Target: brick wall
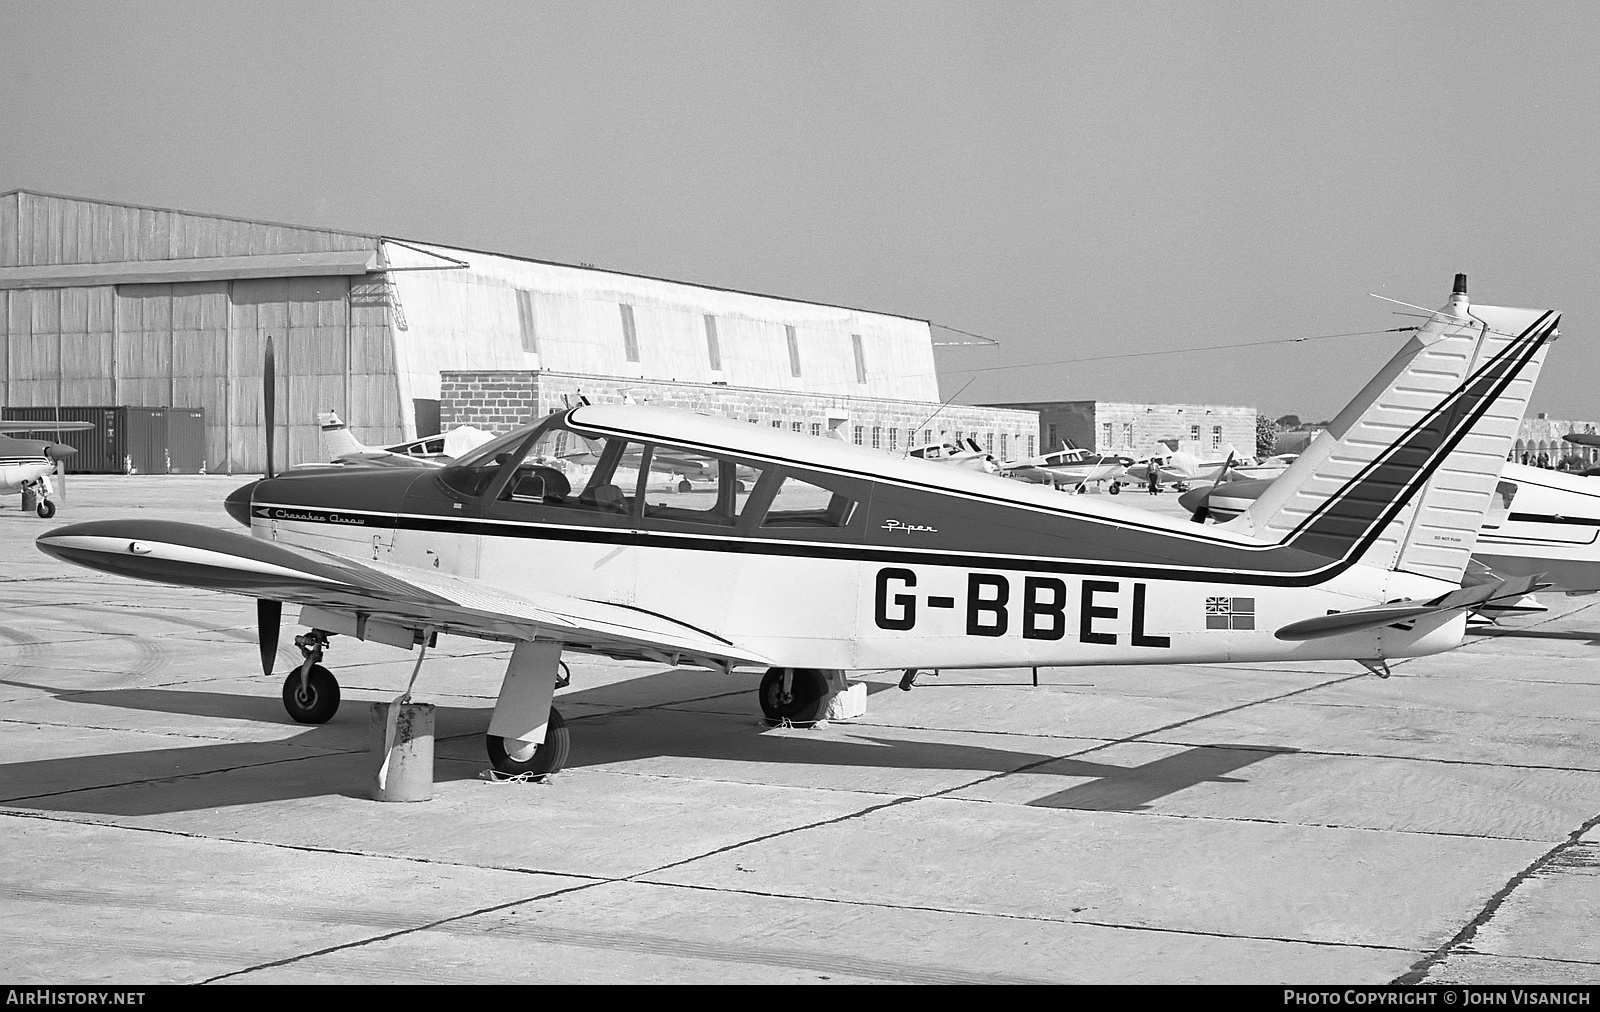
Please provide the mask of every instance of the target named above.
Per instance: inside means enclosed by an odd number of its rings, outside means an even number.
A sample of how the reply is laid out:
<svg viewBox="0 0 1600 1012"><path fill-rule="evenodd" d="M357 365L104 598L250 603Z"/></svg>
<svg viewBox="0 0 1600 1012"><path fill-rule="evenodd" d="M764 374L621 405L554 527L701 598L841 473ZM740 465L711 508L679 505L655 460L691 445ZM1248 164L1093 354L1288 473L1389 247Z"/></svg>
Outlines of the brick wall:
<svg viewBox="0 0 1600 1012"><path fill-rule="evenodd" d="M871 446L875 429L880 449L902 449L922 442L925 435L974 435L998 456L1011 460L1037 453L1038 413L1033 411L961 405L950 406L891 399L832 396L744 387L522 370L500 371L446 371L441 373L440 419L444 430L467 423L493 432L505 432L586 398L592 403L634 403L710 413L750 423L827 434L831 423L841 425L844 438L854 442L859 426L861 444Z"/></svg>

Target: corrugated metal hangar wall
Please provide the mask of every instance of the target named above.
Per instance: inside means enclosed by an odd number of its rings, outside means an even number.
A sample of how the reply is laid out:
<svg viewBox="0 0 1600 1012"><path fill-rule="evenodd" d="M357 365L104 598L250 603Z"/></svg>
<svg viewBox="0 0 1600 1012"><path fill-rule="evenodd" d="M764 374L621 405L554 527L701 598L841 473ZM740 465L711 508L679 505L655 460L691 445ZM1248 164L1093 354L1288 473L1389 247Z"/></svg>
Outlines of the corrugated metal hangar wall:
<svg viewBox="0 0 1600 1012"><path fill-rule="evenodd" d="M827 396L869 427L889 400L911 407L940 401L927 321L364 235L15 191L0 196L0 408L67 406L202 407L206 412L208 469L251 472L264 465L261 383L265 339L273 336L277 353L278 461L320 460L316 412L335 409L362 440L378 444L413 437L438 418L441 371L530 370ZM1037 421L1008 418L1003 428L1030 431ZM964 409L952 406L941 417L960 426Z"/></svg>
<svg viewBox="0 0 1600 1012"><path fill-rule="evenodd" d="M0 195L0 352L0 402L6 406L97 405L204 407L207 421L207 465L210 470L259 471L265 462L261 388L265 336L274 336L278 365L278 459L307 460L319 457L316 411L332 408L379 439L402 426L382 276L366 274L367 263L375 263L377 240L368 237L18 192Z"/></svg>

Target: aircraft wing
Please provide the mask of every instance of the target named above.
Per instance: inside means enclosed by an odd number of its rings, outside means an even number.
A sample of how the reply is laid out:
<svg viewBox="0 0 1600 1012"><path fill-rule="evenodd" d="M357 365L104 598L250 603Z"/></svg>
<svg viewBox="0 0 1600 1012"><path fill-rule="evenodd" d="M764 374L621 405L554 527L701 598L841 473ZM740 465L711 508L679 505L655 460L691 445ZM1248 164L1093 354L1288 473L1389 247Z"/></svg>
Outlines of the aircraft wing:
<svg viewBox="0 0 1600 1012"><path fill-rule="evenodd" d="M381 563L360 562L312 549L288 546L199 525L155 520L92 521L56 529L36 539L40 550L64 561L119 575L307 606L348 615L356 631L373 622L393 628L423 628L498 641L548 640L606 655L680 663L680 659L718 668L736 664L771 665L770 660L711 633L656 613L544 591L511 592L462 577Z"/></svg>
<svg viewBox="0 0 1600 1012"><path fill-rule="evenodd" d="M97 428L96 423L87 421L16 420L0 420L0 433L85 431Z"/></svg>
<svg viewBox="0 0 1600 1012"><path fill-rule="evenodd" d="M1279 629L1275 635L1279 640L1298 641L1317 639L1402 622L1429 615L1470 609L1475 610L1517 600L1547 584L1540 584L1542 573L1519 578L1463 587L1430 601L1403 601L1339 612L1294 622Z"/></svg>
<svg viewBox="0 0 1600 1012"><path fill-rule="evenodd" d="M364 451L342 454L336 458L335 463L350 465L431 469L436 469L445 466L444 462L427 458L415 457L390 451L385 449L370 449Z"/></svg>

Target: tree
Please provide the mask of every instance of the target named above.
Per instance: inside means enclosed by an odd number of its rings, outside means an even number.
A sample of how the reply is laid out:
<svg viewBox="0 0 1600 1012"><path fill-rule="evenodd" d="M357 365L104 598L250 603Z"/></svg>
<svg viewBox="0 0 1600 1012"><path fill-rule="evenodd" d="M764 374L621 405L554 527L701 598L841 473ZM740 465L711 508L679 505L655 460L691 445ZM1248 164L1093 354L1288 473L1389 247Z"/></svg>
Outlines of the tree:
<svg viewBox="0 0 1600 1012"><path fill-rule="evenodd" d="M1277 419L1275 423L1279 431L1299 428L1301 424L1301 419L1296 414L1287 414Z"/></svg>
<svg viewBox="0 0 1600 1012"><path fill-rule="evenodd" d="M1256 421L1256 457L1267 457L1273 455L1276 441L1282 419L1275 421L1258 413Z"/></svg>

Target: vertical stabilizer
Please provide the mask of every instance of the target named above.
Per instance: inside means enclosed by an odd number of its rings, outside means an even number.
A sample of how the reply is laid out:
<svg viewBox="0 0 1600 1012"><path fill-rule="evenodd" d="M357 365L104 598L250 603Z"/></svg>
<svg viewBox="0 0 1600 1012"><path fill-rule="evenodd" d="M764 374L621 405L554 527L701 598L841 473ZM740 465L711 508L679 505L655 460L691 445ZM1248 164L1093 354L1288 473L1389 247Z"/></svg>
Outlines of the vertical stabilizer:
<svg viewBox="0 0 1600 1012"><path fill-rule="evenodd" d="M1447 305L1433 315L1330 425L1245 513L1227 526L1322 555L1459 582L1549 344L1560 317L1554 312L1470 305L1462 274Z"/></svg>
<svg viewBox="0 0 1600 1012"><path fill-rule="evenodd" d="M355 456L366 452L370 449L356 439L335 411L325 411L317 415L321 433L321 438L324 456L331 461L336 461L349 456Z"/></svg>

